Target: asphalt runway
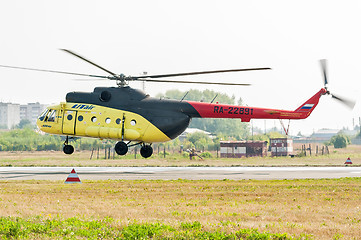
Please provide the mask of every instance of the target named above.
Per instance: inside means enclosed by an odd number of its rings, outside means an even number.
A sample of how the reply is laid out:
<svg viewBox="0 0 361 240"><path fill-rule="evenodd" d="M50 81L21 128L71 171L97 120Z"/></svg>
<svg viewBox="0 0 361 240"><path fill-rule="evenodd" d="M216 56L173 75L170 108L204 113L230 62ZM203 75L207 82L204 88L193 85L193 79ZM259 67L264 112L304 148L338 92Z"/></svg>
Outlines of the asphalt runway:
<svg viewBox="0 0 361 240"><path fill-rule="evenodd" d="M266 180L283 179L310 179L333 178L356 177L361 177L361 167L354 167L346 166L344 167L76 167L74 168L81 180L103 180L114 179L135 180L140 179L155 180L159 179L164 180L189 179L190 180L207 180L216 179L220 180L227 179L233 180L252 179ZM65 180L70 173L73 167L0 167L0 180Z"/></svg>

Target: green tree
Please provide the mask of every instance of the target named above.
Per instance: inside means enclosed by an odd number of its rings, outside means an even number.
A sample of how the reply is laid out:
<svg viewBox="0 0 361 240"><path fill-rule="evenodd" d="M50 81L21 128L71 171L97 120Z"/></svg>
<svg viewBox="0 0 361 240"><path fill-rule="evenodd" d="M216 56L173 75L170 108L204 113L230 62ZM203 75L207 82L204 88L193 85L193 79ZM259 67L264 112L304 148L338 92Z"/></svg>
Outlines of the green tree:
<svg viewBox="0 0 361 240"><path fill-rule="evenodd" d="M194 132L196 133L188 134L186 140L192 143L195 147L195 148L199 150L204 149L209 149L209 145L213 143L210 137L206 134L202 132Z"/></svg>
<svg viewBox="0 0 361 240"><path fill-rule="evenodd" d="M350 141L349 137L345 135L342 133L338 133L338 134L332 137L330 141L330 143L334 145L334 148L346 148L347 146L350 142Z"/></svg>
<svg viewBox="0 0 361 240"><path fill-rule="evenodd" d="M214 90L209 90L207 89L202 91L193 89L192 88L191 90L184 92L177 90L169 90L164 94L159 94L155 96L160 98L162 97L179 100L183 98L184 96L184 100L199 101L206 102L210 102L215 98L214 102L218 102L224 104L235 104L235 96L230 97L226 94L213 91Z"/></svg>
<svg viewBox="0 0 361 240"><path fill-rule="evenodd" d="M202 132L194 132L196 133L188 134L186 139L194 144L198 141L202 139L208 139L206 140L210 139L207 134L206 134Z"/></svg>
<svg viewBox="0 0 361 240"><path fill-rule="evenodd" d="M30 120L26 119L21 119L23 120L20 120L19 124L18 124L14 127L18 129L30 128L34 128L34 126L32 125Z"/></svg>
<svg viewBox="0 0 361 240"><path fill-rule="evenodd" d="M278 132L275 132L271 131L273 132L269 132L266 134L261 134L253 135L255 136L251 137L251 140L262 141L267 141L269 146L270 140L272 138L282 138L286 137L286 136Z"/></svg>

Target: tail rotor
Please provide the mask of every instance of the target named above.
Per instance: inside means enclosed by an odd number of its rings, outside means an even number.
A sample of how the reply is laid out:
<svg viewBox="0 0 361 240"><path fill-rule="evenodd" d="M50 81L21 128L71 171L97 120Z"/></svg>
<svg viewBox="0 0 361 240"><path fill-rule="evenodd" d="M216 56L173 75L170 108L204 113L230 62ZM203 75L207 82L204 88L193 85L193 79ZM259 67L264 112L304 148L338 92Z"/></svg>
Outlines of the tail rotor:
<svg viewBox="0 0 361 240"><path fill-rule="evenodd" d="M327 61L326 59L322 59L320 60L321 68L323 73L324 81L324 87L326 90L326 94L331 95L332 98L340 102L346 106L351 109L353 109L356 103L355 101L347 99L343 97L337 96L329 91L328 88L328 84L329 84L328 80L327 67Z"/></svg>

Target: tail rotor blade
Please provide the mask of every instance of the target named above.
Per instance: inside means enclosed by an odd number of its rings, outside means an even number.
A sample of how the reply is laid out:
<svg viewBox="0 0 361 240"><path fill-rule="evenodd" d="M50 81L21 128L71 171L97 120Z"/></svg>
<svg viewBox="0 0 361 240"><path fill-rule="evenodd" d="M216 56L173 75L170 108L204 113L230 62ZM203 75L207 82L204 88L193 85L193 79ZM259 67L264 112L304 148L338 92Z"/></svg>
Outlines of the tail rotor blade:
<svg viewBox="0 0 361 240"><path fill-rule="evenodd" d="M324 77L324 85L326 86L328 84L327 71L327 60L325 59L321 59L320 62Z"/></svg>
<svg viewBox="0 0 361 240"><path fill-rule="evenodd" d="M355 102L355 101L350 100L337 96L333 94L331 94L332 98L333 98L339 101L351 109L353 109L356 103Z"/></svg>

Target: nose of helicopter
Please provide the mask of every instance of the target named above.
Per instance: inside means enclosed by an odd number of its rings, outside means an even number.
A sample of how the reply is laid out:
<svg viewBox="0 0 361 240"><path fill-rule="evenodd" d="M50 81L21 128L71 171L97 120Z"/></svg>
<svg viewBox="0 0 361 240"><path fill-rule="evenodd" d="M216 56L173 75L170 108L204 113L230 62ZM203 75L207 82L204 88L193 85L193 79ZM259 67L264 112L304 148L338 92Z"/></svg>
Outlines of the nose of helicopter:
<svg viewBox="0 0 361 240"><path fill-rule="evenodd" d="M47 133L59 133L55 130L57 129L58 118L59 116L58 115L60 107L60 105L54 105L56 106L51 106L46 108L38 118L36 123L39 129L40 130Z"/></svg>
<svg viewBox="0 0 361 240"><path fill-rule="evenodd" d="M43 131L44 132L49 132L45 130L47 130L47 123L49 111L51 109L47 108L46 108L38 118L36 123L39 130Z"/></svg>
<svg viewBox="0 0 361 240"><path fill-rule="evenodd" d="M47 132L45 129L44 125L44 121L41 121L38 117L36 124L39 130L43 132Z"/></svg>

